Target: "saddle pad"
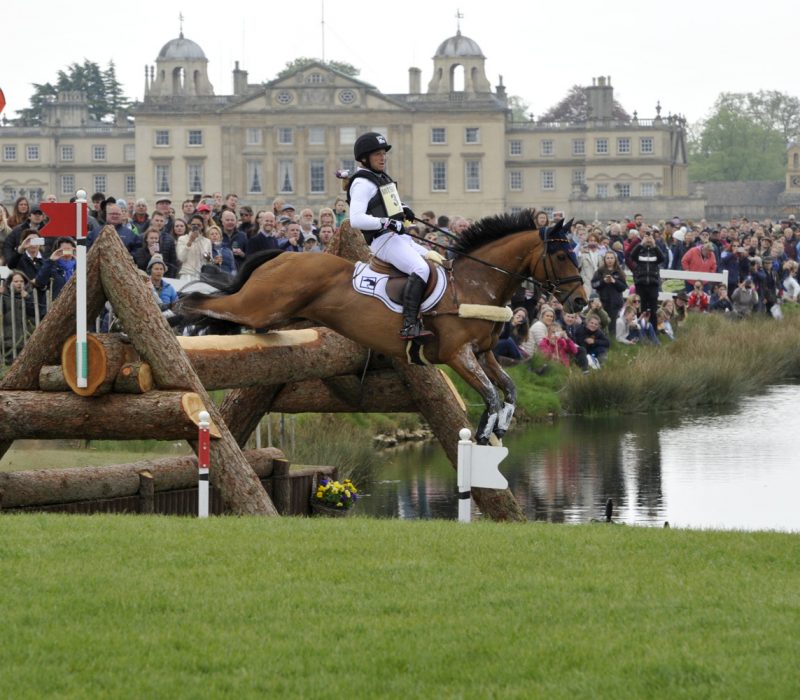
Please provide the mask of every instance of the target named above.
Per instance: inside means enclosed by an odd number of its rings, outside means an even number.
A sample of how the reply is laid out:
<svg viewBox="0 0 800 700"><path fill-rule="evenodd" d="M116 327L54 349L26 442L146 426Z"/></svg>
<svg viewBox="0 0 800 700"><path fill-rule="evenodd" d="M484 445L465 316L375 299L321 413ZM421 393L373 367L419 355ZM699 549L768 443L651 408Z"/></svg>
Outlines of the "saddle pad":
<svg viewBox="0 0 800 700"><path fill-rule="evenodd" d="M391 275L378 273L369 268L369 263L357 262L355 266L355 270L353 278L353 289L362 294L376 298L383 302L386 307L397 313L402 313L402 306L391 300L386 291L386 285ZM421 312L425 313L434 307L442 298L447 286L446 275L440 266L436 268L437 279L432 292L421 304Z"/></svg>

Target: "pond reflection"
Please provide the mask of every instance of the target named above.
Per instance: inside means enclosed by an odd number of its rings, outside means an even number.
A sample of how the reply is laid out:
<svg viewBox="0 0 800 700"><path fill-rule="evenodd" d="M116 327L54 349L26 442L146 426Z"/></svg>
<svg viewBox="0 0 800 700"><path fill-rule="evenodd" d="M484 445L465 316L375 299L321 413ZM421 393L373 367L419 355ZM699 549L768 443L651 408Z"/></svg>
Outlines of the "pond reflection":
<svg viewBox="0 0 800 700"><path fill-rule="evenodd" d="M606 499L614 499L614 521L662 527L665 521L680 527L800 530L800 515L795 496L800 489L800 473L795 456L795 437L800 431L800 416L795 409L800 388L781 385L758 397L748 398L741 409L730 413L608 418L567 418L555 424L518 430L505 440L510 455L500 466L514 494L529 519L576 524L602 518ZM358 508L379 517L422 518L457 518L456 475L437 444L398 450Z"/></svg>

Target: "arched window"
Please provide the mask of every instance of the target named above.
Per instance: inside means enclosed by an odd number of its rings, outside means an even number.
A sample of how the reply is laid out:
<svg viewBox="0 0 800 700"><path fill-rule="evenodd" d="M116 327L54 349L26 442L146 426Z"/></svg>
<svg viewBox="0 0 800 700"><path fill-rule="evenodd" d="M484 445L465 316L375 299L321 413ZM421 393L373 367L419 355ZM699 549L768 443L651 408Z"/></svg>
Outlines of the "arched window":
<svg viewBox="0 0 800 700"><path fill-rule="evenodd" d="M792 163L793 163L792 168L795 170L800 169L800 154L796 153L793 154Z"/></svg>
<svg viewBox="0 0 800 700"><path fill-rule="evenodd" d="M450 90L454 92L463 92L465 89L465 73L464 68L461 64L456 64L451 67L450 84Z"/></svg>

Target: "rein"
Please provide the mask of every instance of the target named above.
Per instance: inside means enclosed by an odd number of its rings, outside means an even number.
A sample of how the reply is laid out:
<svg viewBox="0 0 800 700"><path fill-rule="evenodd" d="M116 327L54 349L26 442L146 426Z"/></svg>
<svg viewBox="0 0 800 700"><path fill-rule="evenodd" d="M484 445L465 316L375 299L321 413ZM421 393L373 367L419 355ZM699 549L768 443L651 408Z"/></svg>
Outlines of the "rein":
<svg viewBox="0 0 800 700"><path fill-rule="evenodd" d="M530 275L524 275L500 267L486 261L456 250L454 247L438 243L434 246L456 253L459 256L481 264L491 269L520 280L520 282L528 282L547 292L554 293L559 290L562 284L575 283L576 285L567 295L563 301L569 300L577 291L577 283L582 284L582 279L579 275L575 275L563 278L557 276L550 260L550 254L546 250L550 242L561 242L568 244L567 238L558 238L556 239L543 239L544 249L539 261L543 261L545 274L548 278L547 282L540 282ZM430 224L424 224L456 240L456 235ZM402 235L408 235L426 243L431 243L422 236L406 231ZM424 222L414 217L415 221ZM548 271L548 262L550 262L550 268Z"/></svg>

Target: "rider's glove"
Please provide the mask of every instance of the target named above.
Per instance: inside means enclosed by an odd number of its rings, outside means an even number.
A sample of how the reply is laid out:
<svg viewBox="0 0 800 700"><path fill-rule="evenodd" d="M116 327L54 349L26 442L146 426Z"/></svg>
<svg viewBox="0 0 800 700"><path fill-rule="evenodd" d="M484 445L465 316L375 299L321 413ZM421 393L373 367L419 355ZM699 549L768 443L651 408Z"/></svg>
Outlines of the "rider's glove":
<svg viewBox="0 0 800 700"><path fill-rule="evenodd" d="M388 230L393 231L399 234L405 233L404 227L402 222L394 219L390 219L386 221L385 228Z"/></svg>
<svg viewBox="0 0 800 700"><path fill-rule="evenodd" d="M445 262L445 258L441 254L433 250L431 250L426 253L424 257L435 264L441 265Z"/></svg>
<svg viewBox="0 0 800 700"><path fill-rule="evenodd" d="M412 221L416 220L416 217L413 211L410 207L403 205L402 209L405 220Z"/></svg>

